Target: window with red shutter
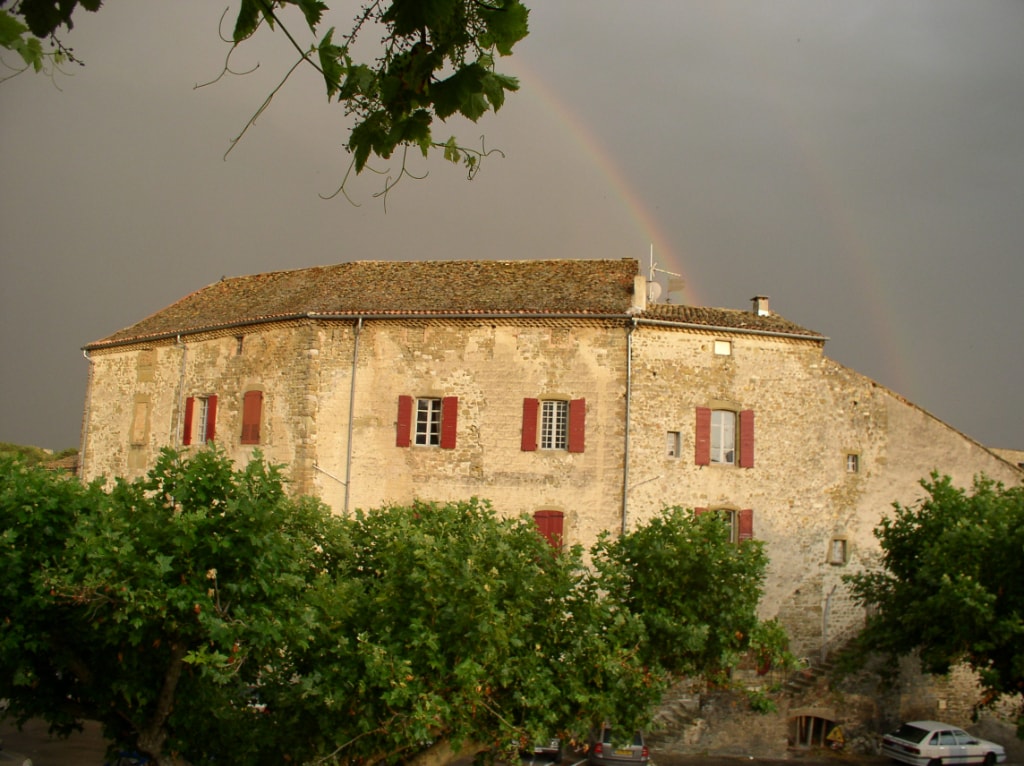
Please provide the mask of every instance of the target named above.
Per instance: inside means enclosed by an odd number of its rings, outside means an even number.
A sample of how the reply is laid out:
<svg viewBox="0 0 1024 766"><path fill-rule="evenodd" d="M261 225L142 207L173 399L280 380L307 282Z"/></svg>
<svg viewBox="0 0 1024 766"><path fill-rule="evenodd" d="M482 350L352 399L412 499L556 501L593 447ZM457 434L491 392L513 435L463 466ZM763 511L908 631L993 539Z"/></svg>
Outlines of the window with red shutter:
<svg viewBox="0 0 1024 766"><path fill-rule="evenodd" d="M444 449L454 449L456 445L457 429L458 397L444 397L441 401L441 424L440 447Z"/></svg>
<svg viewBox="0 0 1024 766"><path fill-rule="evenodd" d="M217 395L206 396L205 403L204 432L202 435L202 443L205 444L215 439L216 433L215 427L216 423L217 399Z"/></svg>
<svg viewBox="0 0 1024 766"><path fill-rule="evenodd" d="M525 398L523 402L522 434L521 441L521 451L536 451L538 447L537 433L538 425L539 399Z"/></svg>
<svg viewBox="0 0 1024 766"><path fill-rule="evenodd" d="M396 447L409 447L411 443L411 430L413 406L413 399L411 396L401 395L398 400L398 410L396 424Z"/></svg>
<svg viewBox="0 0 1024 766"><path fill-rule="evenodd" d="M241 444L260 444L260 434L263 392L256 390L250 390L245 393L243 399Z"/></svg>
<svg viewBox="0 0 1024 766"><path fill-rule="evenodd" d="M549 510L535 511L534 518L537 528L540 533L556 551L560 551L562 547L564 531L564 515L561 511Z"/></svg>
<svg viewBox="0 0 1024 766"><path fill-rule="evenodd" d="M744 509L737 512L737 529L736 540L741 541L753 539L753 509Z"/></svg>
<svg viewBox="0 0 1024 766"><path fill-rule="evenodd" d="M740 443L739 448L739 459L738 466L746 468L750 468L754 467L754 410L744 410L739 413L739 439Z"/></svg>
<svg viewBox="0 0 1024 766"><path fill-rule="evenodd" d="M568 432L568 451L571 453L580 453L584 452L585 442L585 430L586 400L581 398L569 401Z"/></svg>
<svg viewBox="0 0 1024 766"><path fill-rule="evenodd" d="M182 444L186 446L191 445L192 441L193 419L194 415L195 397L188 397L185 402L185 408L183 429Z"/></svg>
<svg viewBox="0 0 1024 766"><path fill-rule="evenodd" d="M697 407L696 413L695 456L695 463L702 466L711 464L711 408Z"/></svg>

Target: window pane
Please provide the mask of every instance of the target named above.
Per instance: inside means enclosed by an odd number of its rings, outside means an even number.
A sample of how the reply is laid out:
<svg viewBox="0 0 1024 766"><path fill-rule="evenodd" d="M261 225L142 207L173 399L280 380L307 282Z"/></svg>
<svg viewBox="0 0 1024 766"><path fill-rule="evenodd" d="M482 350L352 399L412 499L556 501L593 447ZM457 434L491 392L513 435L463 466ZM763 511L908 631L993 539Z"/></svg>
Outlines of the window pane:
<svg viewBox="0 0 1024 766"><path fill-rule="evenodd" d="M541 423L541 449L567 449L568 413L568 402L563 400L548 400L542 402Z"/></svg>
<svg viewBox="0 0 1024 766"><path fill-rule="evenodd" d="M736 426L736 412L724 410L716 410L712 412L711 433L711 463L717 463L734 464L735 460Z"/></svg>
<svg viewBox="0 0 1024 766"><path fill-rule="evenodd" d="M417 399L415 445L438 445L440 441L441 399Z"/></svg>

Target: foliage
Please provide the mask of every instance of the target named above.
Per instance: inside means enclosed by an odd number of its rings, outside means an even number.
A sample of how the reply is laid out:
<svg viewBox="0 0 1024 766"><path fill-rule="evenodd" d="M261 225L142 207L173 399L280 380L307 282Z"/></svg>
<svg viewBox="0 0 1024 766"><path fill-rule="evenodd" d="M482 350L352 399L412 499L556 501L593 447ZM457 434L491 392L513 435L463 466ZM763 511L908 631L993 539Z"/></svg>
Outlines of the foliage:
<svg viewBox="0 0 1024 766"><path fill-rule="evenodd" d="M623 608L643 621L647 639L639 649L644 663L677 674L697 674L711 672L734 665L758 624L756 610L768 560L759 541L745 541L738 545L730 543L728 527L714 513L697 516L691 511L673 506L626 536L613 539L606 533L599 540L595 562L609 593L618 598Z"/></svg>
<svg viewBox="0 0 1024 766"><path fill-rule="evenodd" d="M96 483L87 487L8 460L1 463L3 481L0 538L5 579L0 629L0 693L20 721L40 715L65 734L83 717L101 721L109 739L155 753L188 746L174 734L212 716L227 720L218 744L238 730L237 718L254 713L237 703L290 631L289 621L303 616L295 607L300 595L320 578L338 544L325 509L309 501L294 502L286 498L278 471L258 461L237 472L219 452L200 452L188 461L166 451L145 480L118 483L109 494Z"/></svg>
<svg viewBox="0 0 1024 766"><path fill-rule="evenodd" d="M288 75L301 63L312 67L323 77L328 100L337 100L354 119L347 145L357 174L365 168L371 155L387 159L400 147L419 149L425 156L433 147L442 150L447 159L464 162L472 176L486 152L465 149L453 138L438 142L433 135L434 119L443 121L457 113L475 122L488 110L499 110L507 93L519 89L516 78L495 71L495 57L510 55L515 44L527 35L528 9L518 0L374 0L362 6L348 33L337 37L335 27L321 29L330 7L319 0L241 0L230 41L234 48L249 39L261 25L280 30L295 48L299 59ZM90 11L98 10L101 0L15 0L6 11L9 0L0 0L0 45L20 54L27 67L41 70L48 55L58 63L69 55L56 36L62 26L70 29L76 4ZM379 54L371 64L360 61L355 54L356 40L362 32L381 36ZM305 44L284 23L283 14L295 10L311 40ZM45 54L40 43L48 37L57 48L55 54Z"/></svg>
<svg viewBox="0 0 1024 766"><path fill-rule="evenodd" d="M0 457L20 458L26 465L31 466L56 460L77 454L77 448L67 448L55 453L45 449L37 447L4 442L0 442Z"/></svg>
<svg viewBox="0 0 1024 766"><path fill-rule="evenodd" d="M875 531L882 549L881 570L848 576L855 596L873 611L857 645L861 653L874 652L895 656L918 652L924 671L943 675L954 665L965 661L978 674L988 702L1004 694L1024 693L1024 487L1007 488L986 478L976 478L971 491L953 486L951 478L934 475L920 483L929 495L910 507L894 504L894 514L882 521ZM1021 711L1019 734L1024 735L1024 711Z"/></svg>
<svg viewBox="0 0 1024 766"><path fill-rule="evenodd" d="M5 573L0 611L0 692L20 719L41 715L65 733L84 717L99 719L112 741L172 760L176 754L194 763L251 764L411 761L439 750L500 753L553 734L572 738L606 718L627 726L644 723L671 673L722 669L750 634L765 559L757 544L731 545L721 525L674 508L615 542L605 537L586 557L578 546L555 553L528 517L501 519L486 502L415 503L337 518L315 501L288 499L280 473L259 459L236 471L221 452L202 450L187 458L167 450L145 480L117 482L109 492L29 468L21 461L0 460L0 557Z"/></svg>

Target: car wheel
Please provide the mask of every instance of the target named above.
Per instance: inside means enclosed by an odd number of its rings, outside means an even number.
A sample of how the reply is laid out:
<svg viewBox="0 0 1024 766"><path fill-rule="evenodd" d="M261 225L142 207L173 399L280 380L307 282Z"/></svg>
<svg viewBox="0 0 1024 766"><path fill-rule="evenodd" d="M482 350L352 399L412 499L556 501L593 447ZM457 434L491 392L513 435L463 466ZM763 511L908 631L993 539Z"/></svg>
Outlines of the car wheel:
<svg viewBox="0 0 1024 766"><path fill-rule="evenodd" d="M928 764L928 766L942 766L942 759L940 758L935 758L931 760L930 760Z"/></svg>
<svg viewBox="0 0 1024 766"><path fill-rule="evenodd" d="M996 754L992 752L985 753L984 762L984 766L993 766L997 763L997 759Z"/></svg>

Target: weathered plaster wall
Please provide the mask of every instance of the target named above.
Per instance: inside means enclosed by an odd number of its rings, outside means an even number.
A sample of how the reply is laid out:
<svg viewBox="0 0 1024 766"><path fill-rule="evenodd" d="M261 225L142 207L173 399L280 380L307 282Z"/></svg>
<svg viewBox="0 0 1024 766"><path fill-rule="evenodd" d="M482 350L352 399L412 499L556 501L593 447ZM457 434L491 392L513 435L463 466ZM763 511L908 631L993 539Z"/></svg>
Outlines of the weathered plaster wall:
<svg viewBox="0 0 1024 766"><path fill-rule="evenodd" d="M361 331L355 374L355 409L349 507L366 509L417 499L445 501L476 496L490 500L501 514L514 515L545 509L564 512L567 543L593 539L599 529L615 524L621 484L624 399L625 331L617 328L481 321L444 323L368 322ZM346 451L353 344L325 329L321 359L321 385L318 404L318 456L322 470L316 481L324 499L337 511L343 508L344 486L326 475L347 476ZM587 399L585 452L573 455L563 450L525 452L520 448L523 398ZM459 397L456 449L433 447L395 447L397 404L400 395L416 397Z"/></svg>
<svg viewBox="0 0 1024 766"><path fill-rule="evenodd" d="M793 637L797 654L817 654L825 645L838 646L862 625L863 612L852 600L841 576L875 564L878 547L872 531L894 501L913 503L923 492L918 482L935 469L966 486L979 471L1011 484L1021 482L1020 472L979 445L874 382L824 357L818 342L761 336L733 335L731 355L715 355L714 340L729 337L701 331L640 327L634 335L629 508L633 525L668 505L754 510L754 537L764 542L771 561L761 608L764 617L779 617ZM727 465L697 466L694 457L696 407L751 409L755 414L755 466L748 469ZM828 550L835 539L846 541L847 563L831 564ZM666 432L680 431L682 446L679 456L670 456L666 448ZM848 454L858 455L859 471L847 471Z"/></svg>

